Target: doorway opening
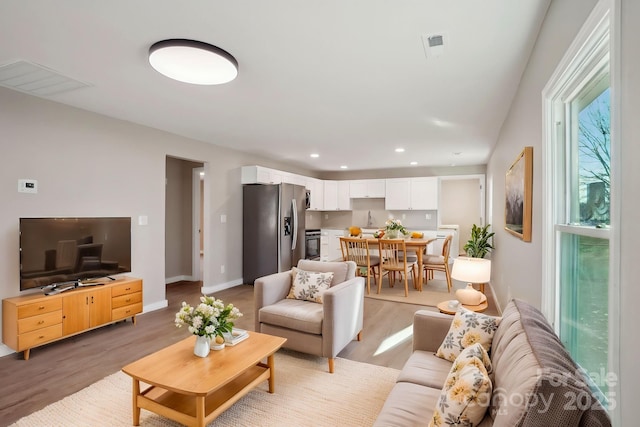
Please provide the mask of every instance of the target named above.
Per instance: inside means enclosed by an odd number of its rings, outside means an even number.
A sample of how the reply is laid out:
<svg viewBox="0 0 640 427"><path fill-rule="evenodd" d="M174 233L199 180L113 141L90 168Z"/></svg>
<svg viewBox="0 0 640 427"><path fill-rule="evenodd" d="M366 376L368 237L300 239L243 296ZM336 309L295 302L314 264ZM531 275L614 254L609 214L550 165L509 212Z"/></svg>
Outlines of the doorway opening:
<svg viewBox="0 0 640 427"><path fill-rule="evenodd" d="M452 250L457 250L458 255L464 253L464 246L471 237L471 230L473 225L484 225L485 219L485 175L467 175L465 176L451 176L441 177L440 186L439 211L439 224L457 224L459 228L458 248L452 248Z"/></svg>
<svg viewBox="0 0 640 427"><path fill-rule="evenodd" d="M165 218L165 283L171 283L182 281L202 281L205 274L206 265L205 234L206 203L204 203L205 188L207 184L205 173L205 163L176 157L166 156Z"/></svg>

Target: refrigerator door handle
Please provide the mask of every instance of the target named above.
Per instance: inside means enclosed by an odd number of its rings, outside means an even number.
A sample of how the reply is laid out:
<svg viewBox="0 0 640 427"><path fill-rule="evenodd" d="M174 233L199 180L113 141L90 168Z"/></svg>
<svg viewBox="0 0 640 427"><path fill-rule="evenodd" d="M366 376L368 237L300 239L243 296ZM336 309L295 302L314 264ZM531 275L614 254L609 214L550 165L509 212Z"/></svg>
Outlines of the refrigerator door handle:
<svg viewBox="0 0 640 427"><path fill-rule="evenodd" d="M292 227L293 231L292 242L291 250L295 250L296 249L298 234L298 215L297 210L296 199L292 199L292 214L293 222Z"/></svg>

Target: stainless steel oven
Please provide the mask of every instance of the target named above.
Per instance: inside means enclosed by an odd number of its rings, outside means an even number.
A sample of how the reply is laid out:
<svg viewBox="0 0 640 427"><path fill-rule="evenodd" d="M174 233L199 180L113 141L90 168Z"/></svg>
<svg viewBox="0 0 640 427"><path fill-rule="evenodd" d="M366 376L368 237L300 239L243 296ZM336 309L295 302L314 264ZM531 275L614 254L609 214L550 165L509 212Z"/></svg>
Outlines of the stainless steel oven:
<svg viewBox="0 0 640 427"><path fill-rule="evenodd" d="M320 249L321 229L306 229L305 232L305 259L320 260Z"/></svg>

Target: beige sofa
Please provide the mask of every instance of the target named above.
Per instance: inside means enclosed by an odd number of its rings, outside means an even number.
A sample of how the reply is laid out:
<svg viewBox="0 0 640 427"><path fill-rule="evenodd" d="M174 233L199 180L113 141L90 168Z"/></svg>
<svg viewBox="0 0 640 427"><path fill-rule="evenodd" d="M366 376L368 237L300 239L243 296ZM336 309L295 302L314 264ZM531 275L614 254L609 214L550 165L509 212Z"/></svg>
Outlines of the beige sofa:
<svg viewBox="0 0 640 427"><path fill-rule="evenodd" d="M583 377L544 317L538 310L523 301L512 300L507 305L492 341L490 354L493 371L492 377L493 389L489 408L480 426L611 426L610 418L589 388ZM415 313L413 331L413 353L401 372L376 421L375 426L426 426L431 419L452 363L434 355L450 328L453 316L422 310Z"/></svg>

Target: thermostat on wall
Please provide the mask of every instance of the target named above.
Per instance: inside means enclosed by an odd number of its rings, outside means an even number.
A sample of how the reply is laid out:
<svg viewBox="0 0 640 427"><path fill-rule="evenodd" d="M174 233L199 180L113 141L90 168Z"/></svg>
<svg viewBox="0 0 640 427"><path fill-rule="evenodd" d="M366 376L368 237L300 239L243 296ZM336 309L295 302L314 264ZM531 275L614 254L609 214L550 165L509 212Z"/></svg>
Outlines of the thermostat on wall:
<svg viewBox="0 0 640 427"><path fill-rule="evenodd" d="M31 179L19 179L18 182L18 192L27 193L37 193L37 180Z"/></svg>

